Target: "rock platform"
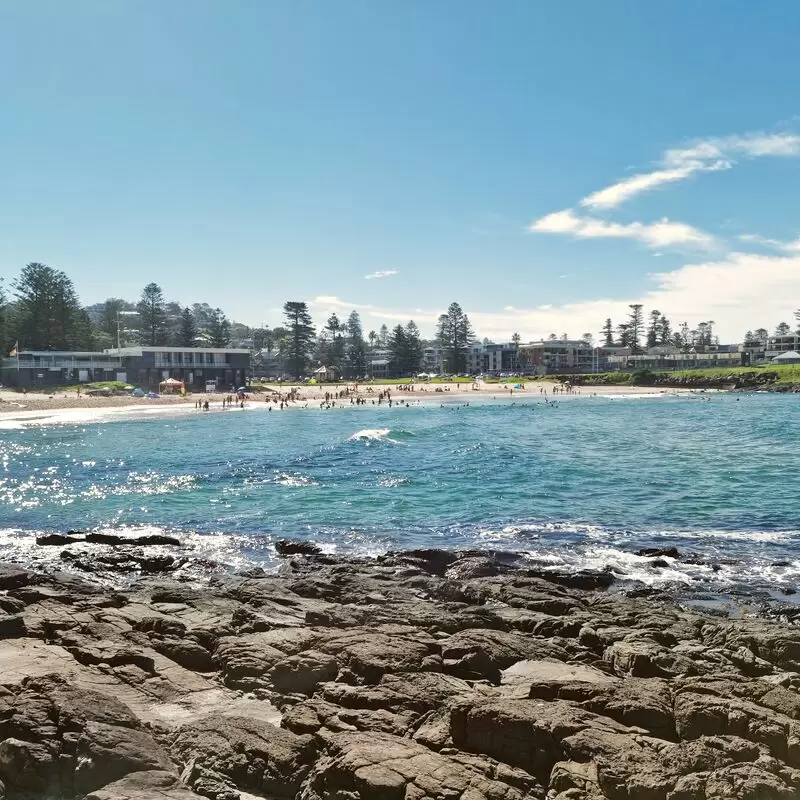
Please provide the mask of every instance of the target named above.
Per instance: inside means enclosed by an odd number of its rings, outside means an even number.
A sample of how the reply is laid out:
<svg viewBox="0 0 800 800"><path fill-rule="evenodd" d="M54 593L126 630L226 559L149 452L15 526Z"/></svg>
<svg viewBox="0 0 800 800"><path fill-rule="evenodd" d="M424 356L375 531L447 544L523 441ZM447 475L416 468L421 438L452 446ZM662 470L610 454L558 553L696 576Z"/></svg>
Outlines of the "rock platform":
<svg viewBox="0 0 800 800"><path fill-rule="evenodd" d="M684 608L663 594L631 597L610 588L602 573L565 576L526 569L514 554L421 550L387 554L376 561L339 559L290 546L277 574L256 569L194 585L156 576L142 577L127 589L109 588L68 573L45 574L0 564L0 797L5 800L77 798L88 800L519 800L789 800L800 795L800 629L784 622L748 616L732 619Z"/></svg>

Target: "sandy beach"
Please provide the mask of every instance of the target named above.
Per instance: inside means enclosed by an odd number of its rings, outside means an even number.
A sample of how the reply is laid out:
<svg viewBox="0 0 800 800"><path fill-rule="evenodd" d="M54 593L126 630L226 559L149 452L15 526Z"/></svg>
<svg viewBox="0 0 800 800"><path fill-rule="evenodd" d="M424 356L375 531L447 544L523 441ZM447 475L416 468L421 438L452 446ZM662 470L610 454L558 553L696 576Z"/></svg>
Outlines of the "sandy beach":
<svg viewBox="0 0 800 800"><path fill-rule="evenodd" d="M375 399L380 392L390 391L393 399L399 400L411 398L426 401L444 401L458 398L483 397L539 396L546 391L549 398L561 386L553 382L539 381L525 385L526 389L513 389L513 384L475 383L364 384L329 384L314 385L282 383L265 385L261 391L256 390L248 403L264 402L266 397L287 396L295 389L300 401L319 402L324 401L326 393L334 395L349 390L349 395ZM0 413L17 415L24 412L44 412L67 409L90 409L123 408L130 411L150 409L166 406L194 406L198 399L207 400L212 404L220 404L226 395L221 393L212 394L198 393L182 397L178 395L164 395L156 399L140 398L128 396L93 397L83 393L56 391L52 393L30 392L24 393L6 389L0 391ZM638 394L655 395L674 391L656 387L630 386L610 386L590 387L576 387L575 394L605 396Z"/></svg>

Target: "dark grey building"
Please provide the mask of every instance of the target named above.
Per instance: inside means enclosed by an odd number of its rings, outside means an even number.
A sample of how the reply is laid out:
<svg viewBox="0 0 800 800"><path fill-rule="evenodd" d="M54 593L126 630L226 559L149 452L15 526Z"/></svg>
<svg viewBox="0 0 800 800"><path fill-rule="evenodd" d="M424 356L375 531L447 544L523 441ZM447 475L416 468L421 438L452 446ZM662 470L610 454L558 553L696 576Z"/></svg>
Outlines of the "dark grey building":
<svg viewBox="0 0 800 800"><path fill-rule="evenodd" d="M148 390L158 391L159 383L170 377L184 382L188 391L203 391L212 381L221 391L245 385L250 376L250 350L235 348L192 348L143 346L107 350L100 352L19 351L18 357L5 358L2 362L1 378L4 386L19 387L54 386L99 381L120 381Z"/></svg>

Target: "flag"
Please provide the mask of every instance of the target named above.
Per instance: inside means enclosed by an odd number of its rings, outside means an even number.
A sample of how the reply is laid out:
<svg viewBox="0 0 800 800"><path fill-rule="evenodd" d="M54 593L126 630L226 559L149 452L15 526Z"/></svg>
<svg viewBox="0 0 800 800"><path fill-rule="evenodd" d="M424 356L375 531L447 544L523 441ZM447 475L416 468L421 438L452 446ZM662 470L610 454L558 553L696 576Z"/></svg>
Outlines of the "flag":
<svg viewBox="0 0 800 800"><path fill-rule="evenodd" d="M18 355L18 342L17 340L12 348L9 353L9 357L17 357Z"/></svg>

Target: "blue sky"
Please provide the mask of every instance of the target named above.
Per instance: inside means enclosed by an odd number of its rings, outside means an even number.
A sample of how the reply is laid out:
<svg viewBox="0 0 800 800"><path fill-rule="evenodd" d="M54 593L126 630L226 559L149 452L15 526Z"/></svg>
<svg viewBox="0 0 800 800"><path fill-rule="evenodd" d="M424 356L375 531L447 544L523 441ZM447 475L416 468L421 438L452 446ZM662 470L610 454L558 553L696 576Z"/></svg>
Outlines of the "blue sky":
<svg viewBox="0 0 800 800"><path fill-rule="evenodd" d="M171 300L211 302L246 324L277 323L285 299L306 299L320 319L330 311L360 310L367 329L414 317L427 333L448 303L456 299L470 312L479 334L495 338L598 331L606 315L620 320L631 301L657 307L676 323L714 319L723 338L737 338L749 327L773 327L800 305L800 99L800 4L793 2L659 3L627 2L355 2L156 0L0 3L0 274L10 280L27 261L40 260L69 272L86 304L119 295L134 298L145 283L156 279Z"/></svg>

